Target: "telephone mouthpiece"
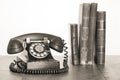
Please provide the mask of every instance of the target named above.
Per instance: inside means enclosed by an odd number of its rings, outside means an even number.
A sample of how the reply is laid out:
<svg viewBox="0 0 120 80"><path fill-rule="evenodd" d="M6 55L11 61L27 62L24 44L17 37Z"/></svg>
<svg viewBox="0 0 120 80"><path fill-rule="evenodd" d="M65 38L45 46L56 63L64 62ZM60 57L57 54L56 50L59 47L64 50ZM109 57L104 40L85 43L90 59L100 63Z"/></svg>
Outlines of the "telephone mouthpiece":
<svg viewBox="0 0 120 80"><path fill-rule="evenodd" d="M8 54L15 54L20 52L24 50L22 43L20 41L13 39L11 39L8 46L7 50Z"/></svg>

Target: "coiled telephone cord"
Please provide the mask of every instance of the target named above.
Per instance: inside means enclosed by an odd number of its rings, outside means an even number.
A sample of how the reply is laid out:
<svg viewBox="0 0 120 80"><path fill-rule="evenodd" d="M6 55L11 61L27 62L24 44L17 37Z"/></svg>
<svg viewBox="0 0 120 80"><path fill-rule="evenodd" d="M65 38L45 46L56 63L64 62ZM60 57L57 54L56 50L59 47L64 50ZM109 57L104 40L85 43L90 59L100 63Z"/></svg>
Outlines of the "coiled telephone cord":
<svg viewBox="0 0 120 80"><path fill-rule="evenodd" d="M53 69L41 70L43 69L39 70L35 70L25 69L19 68L15 68L15 65L19 63L20 62L18 62L14 60L15 63L11 63L9 67L12 72L20 73L29 74L56 74L60 73L67 72L69 68L67 62L68 64L68 53L67 48L69 47L65 46L67 44L65 43L64 43L64 47L63 50L65 53L64 54L63 67L64 68L58 69ZM64 42L64 40L62 41Z"/></svg>

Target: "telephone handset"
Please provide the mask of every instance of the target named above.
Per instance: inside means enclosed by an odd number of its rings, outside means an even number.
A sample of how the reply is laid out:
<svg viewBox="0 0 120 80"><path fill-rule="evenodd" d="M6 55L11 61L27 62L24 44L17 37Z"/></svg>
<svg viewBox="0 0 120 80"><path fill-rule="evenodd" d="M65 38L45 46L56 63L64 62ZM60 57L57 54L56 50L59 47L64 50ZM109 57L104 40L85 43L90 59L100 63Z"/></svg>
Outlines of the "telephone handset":
<svg viewBox="0 0 120 80"><path fill-rule="evenodd" d="M19 53L24 54L26 55L24 57L27 59L25 60L21 58L22 57L17 56L17 60L14 60L14 63L11 63L10 66L10 70L14 72L29 74L49 74L53 73L51 74L66 72L68 71L68 67L67 63L68 59L68 55L67 57L68 52L66 51L67 47L65 45L64 40L63 40L59 37L53 35L42 33L29 33L31 34L27 34L16 37L11 39L8 45L8 46L7 50L8 54L15 54ZM54 59L51 53L51 52L50 48L57 51L57 52L62 53L63 51L65 52L64 57L63 64L63 68L60 68L60 64L59 61ZM25 50L28 53L24 53Z"/></svg>

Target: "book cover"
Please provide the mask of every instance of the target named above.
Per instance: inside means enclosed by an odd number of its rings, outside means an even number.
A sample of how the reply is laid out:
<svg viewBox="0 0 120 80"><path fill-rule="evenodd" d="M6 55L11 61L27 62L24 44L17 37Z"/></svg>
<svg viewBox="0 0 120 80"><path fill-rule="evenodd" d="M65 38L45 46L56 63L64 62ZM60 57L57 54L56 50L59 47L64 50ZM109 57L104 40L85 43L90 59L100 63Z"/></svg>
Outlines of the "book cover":
<svg viewBox="0 0 120 80"><path fill-rule="evenodd" d="M82 25L82 12L83 4L80 4L79 7L79 14L78 27L78 47L79 59L80 61L80 55L81 57L80 52L80 29Z"/></svg>
<svg viewBox="0 0 120 80"><path fill-rule="evenodd" d="M91 65L92 64L94 63L95 47L95 39L96 25L96 18L97 14L96 16L97 12L97 3L91 3L90 11L90 15L89 26L89 33L88 46L88 50L89 48L88 52L89 51L87 55L87 63Z"/></svg>
<svg viewBox="0 0 120 80"><path fill-rule="evenodd" d="M79 65L79 59L78 46L78 25L76 24L70 24L70 28L71 38L71 52L72 56L71 54L72 58L72 64L75 65Z"/></svg>
<svg viewBox="0 0 120 80"><path fill-rule="evenodd" d="M105 36L106 24L105 26L106 22L106 12L104 11L100 11L98 12L97 13L97 20L96 33L96 53L95 60L96 64L104 64L105 62Z"/></svg>
<svg viewBox="0 0 120 80"><path fill-rule="evenodd" d="M84 65L85 63L86 65L88 51L88 40L89 26L89 18L90 8L90 4L88 3L83 3L82 10L82 24L80 30L80 64Z"/></svg>

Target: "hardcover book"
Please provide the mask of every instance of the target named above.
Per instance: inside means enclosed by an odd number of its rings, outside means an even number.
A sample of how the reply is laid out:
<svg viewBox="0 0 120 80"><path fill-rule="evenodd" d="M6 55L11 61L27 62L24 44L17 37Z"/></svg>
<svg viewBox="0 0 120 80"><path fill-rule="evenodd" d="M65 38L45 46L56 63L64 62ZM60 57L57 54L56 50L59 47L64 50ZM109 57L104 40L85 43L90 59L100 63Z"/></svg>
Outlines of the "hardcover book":
<svg viewBox="0 0 120 80"><path fill-rule="evenodd" d="M76 24L70 24L70 29L71 33L70 31L71 35L71 47L72 61L73 66L74 65L78 65L79 63L79 59L78 46L78 25Z"/></svg>
<svg viewBox="0 0 120 80"><path fill-rule="evenodd" d="M105 27L106 21L106 12L104 11L100 11L98 12L97 13L97 21L96 34L96 53L95 60L96 64L104 64L105 62L105 35L106 25Z"/></svg>
<svg viewBox="0 0 120 80"><path fill-rule="evenodd" d="M83 7L82 12L82 24L80 30L80 64L84 65L85 63L86 65L88 51L88 40L89 26L89 18L90 8L90 4L88 3L83 3L83 5L82 9Z"/></svg>
<svg viewBox="0 0 120 80"><path fill-rule="evenodd" d="M79 61L81 57L79 56L81 56L80 53L80 29L82 25L82 12L83 4L80 4L79 7L79 16L78 29L78 47L79 59Z"/></svg>
<svg viewBox="0 0 120 80"><path fill-rule="evenodd" d="M89 35L88 46L89 50L87 51L89 51L87 55L87 63L89 64L93 64L94 62L95 48L95 40L96 26L96 18L97 14L96 16L97 12L97 3L91 3L90 14L89 28Z"/></svg>

